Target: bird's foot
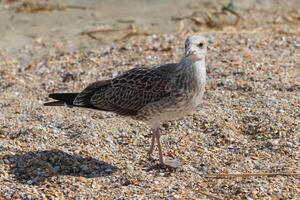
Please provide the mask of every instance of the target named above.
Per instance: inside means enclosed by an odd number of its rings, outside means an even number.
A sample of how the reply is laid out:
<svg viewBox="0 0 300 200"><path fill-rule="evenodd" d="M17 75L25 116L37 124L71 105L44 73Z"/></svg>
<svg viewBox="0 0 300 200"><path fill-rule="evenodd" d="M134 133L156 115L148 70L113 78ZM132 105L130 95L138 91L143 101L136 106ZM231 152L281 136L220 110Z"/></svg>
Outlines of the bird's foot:
<svg viewBox="0 0 300 200"><path fill-rule="evenodd" d="M148 158L150 161L154 161L159 160L157 158L152 156L153 155L148 153Z"/></svg>
<svg viewBox="0 0 300 200"><path fill-rule="evenodd" d="M160 164L163 168L164 167L176 169L181 166L181 163L179 159L178 158L174 158L174 159L170 157L166 156L166 158L165 156L162 162L160 162Z"/></svg>

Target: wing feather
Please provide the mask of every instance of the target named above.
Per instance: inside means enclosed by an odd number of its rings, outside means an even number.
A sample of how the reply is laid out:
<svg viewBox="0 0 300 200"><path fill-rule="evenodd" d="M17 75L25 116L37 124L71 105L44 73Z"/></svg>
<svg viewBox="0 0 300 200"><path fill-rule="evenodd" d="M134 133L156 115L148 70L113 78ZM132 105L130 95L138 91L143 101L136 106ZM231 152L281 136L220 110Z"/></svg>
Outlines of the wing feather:
<svg viewBox="0 0 300 200"><path fill-rule="evenodd" d="M170 96L175 83L174 76L170 75L176 71L176 64L169 64L153 68L134 68L115 78L110 80L97 82L89 86L76 97L74 103L83 105L88 103L102 110L110 111L122 115L127 115L131 116L137 114L139 110L151 102L155 102Z"/></svg>

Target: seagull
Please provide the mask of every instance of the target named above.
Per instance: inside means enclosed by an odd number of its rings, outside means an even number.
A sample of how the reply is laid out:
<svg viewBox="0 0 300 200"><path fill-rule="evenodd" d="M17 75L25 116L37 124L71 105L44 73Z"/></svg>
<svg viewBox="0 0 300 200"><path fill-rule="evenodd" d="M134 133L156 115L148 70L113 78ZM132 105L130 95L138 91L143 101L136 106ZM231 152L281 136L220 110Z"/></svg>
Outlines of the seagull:
<svg viewBox="0 0 300 200"><path fill-rule="evenodd" d="M63 106L87 108L102 111L112 112L124 116L147 123L151 128L152 137L150 147L148 151L148 156L150 160L155 160L152 154L156 143L158 148L159 158L159 165L175 167L181 165L178 162L163 156L162 146L160 140L162 134L161 123L182 118L188 114L192 113L201 102L204 93L206 80L206 73L205 58L207 51L207 41L205 37L201 35L192 35L187 38L185 42L185 51L180 62L157 65L147 68L134 68L119 75L114 78L106 80L101 80L88 85L81 93L55 93L49 94L49 97L57 101L48 102L43 105L48 106Z"/></svg>

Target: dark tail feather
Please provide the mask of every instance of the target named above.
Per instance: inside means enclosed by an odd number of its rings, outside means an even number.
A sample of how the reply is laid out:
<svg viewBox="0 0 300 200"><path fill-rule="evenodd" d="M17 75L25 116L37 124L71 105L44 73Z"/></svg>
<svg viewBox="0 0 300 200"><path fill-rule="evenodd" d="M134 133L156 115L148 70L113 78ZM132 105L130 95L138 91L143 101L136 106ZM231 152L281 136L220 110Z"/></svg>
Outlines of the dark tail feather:
<svg viewBox="0 0 300 200"><path fill-rule="evenodd" d="M73 107L73 106L77 107L81 107L86 108L95 109L99 110L100 109L90 104L82 105L74 105L73 103L78 94L79 93L51 93L53 94L49 94L49 98L51 98L57 100L57 101L50 102L44 103L44 106L64 106Z"/></svg>
<svg viewBox="0 0 300 200"><path fill-rule="evenodd" d="M65 102L61 101L52 101L54 102L50 102L44 103L44 106L64 106L67 104Z"/></svg>
<svg viewBox="0 0 300 200"><path fill-rule="evenodd" d="M73 103L75 99L78 94L79 93L51 93L53 94L49 94L49 98L51 98L57 100L59 101L56 101L50 102L43 104L46 106L62 106L66 105L69 106L73 106Z"/></svg>

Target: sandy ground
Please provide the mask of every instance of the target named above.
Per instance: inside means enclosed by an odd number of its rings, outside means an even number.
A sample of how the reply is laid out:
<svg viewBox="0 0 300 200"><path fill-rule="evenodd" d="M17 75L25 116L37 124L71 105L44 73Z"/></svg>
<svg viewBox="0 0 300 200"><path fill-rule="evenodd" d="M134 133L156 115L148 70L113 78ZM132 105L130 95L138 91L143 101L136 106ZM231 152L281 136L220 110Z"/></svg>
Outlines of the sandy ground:
<svg viewBox="0 0 300 200"><path fill-rule="evenodd" d="M42 8L54 11L31 12L21 2L0 1L0 33L2 38L0 45L0 199L300 199L300 11L299 1L268 1L241 1L234 10L242 17L236 25L236 15L220 11L222 7L217 2L208 3L204 1L175 1L171 3L156 1L150 5L149 1L124 1L122 6L116 7L116 1L90 1L84 4L79 1L65 1L64 5ZM181 120L164 124L165 134L162 138L165 155L180 158L183 165L177 170L162 169L147 160L146 152L150 142L149 128L145 124L108 113L77 109L43 107L43 102L48 101L47 94L53 92L79 91L92 81L109 78L134 66L178 61L183 51L183 42L187 35L205 32L210 44L207 59L208 82L203 103L195 113ZM97 30L91 34L79 34L79 32ZM55 1L46 1L47 5L58 5ZM138 8L136 12L132 11L134 5ZM78 8L65 8L71 5Z"/></svg>

